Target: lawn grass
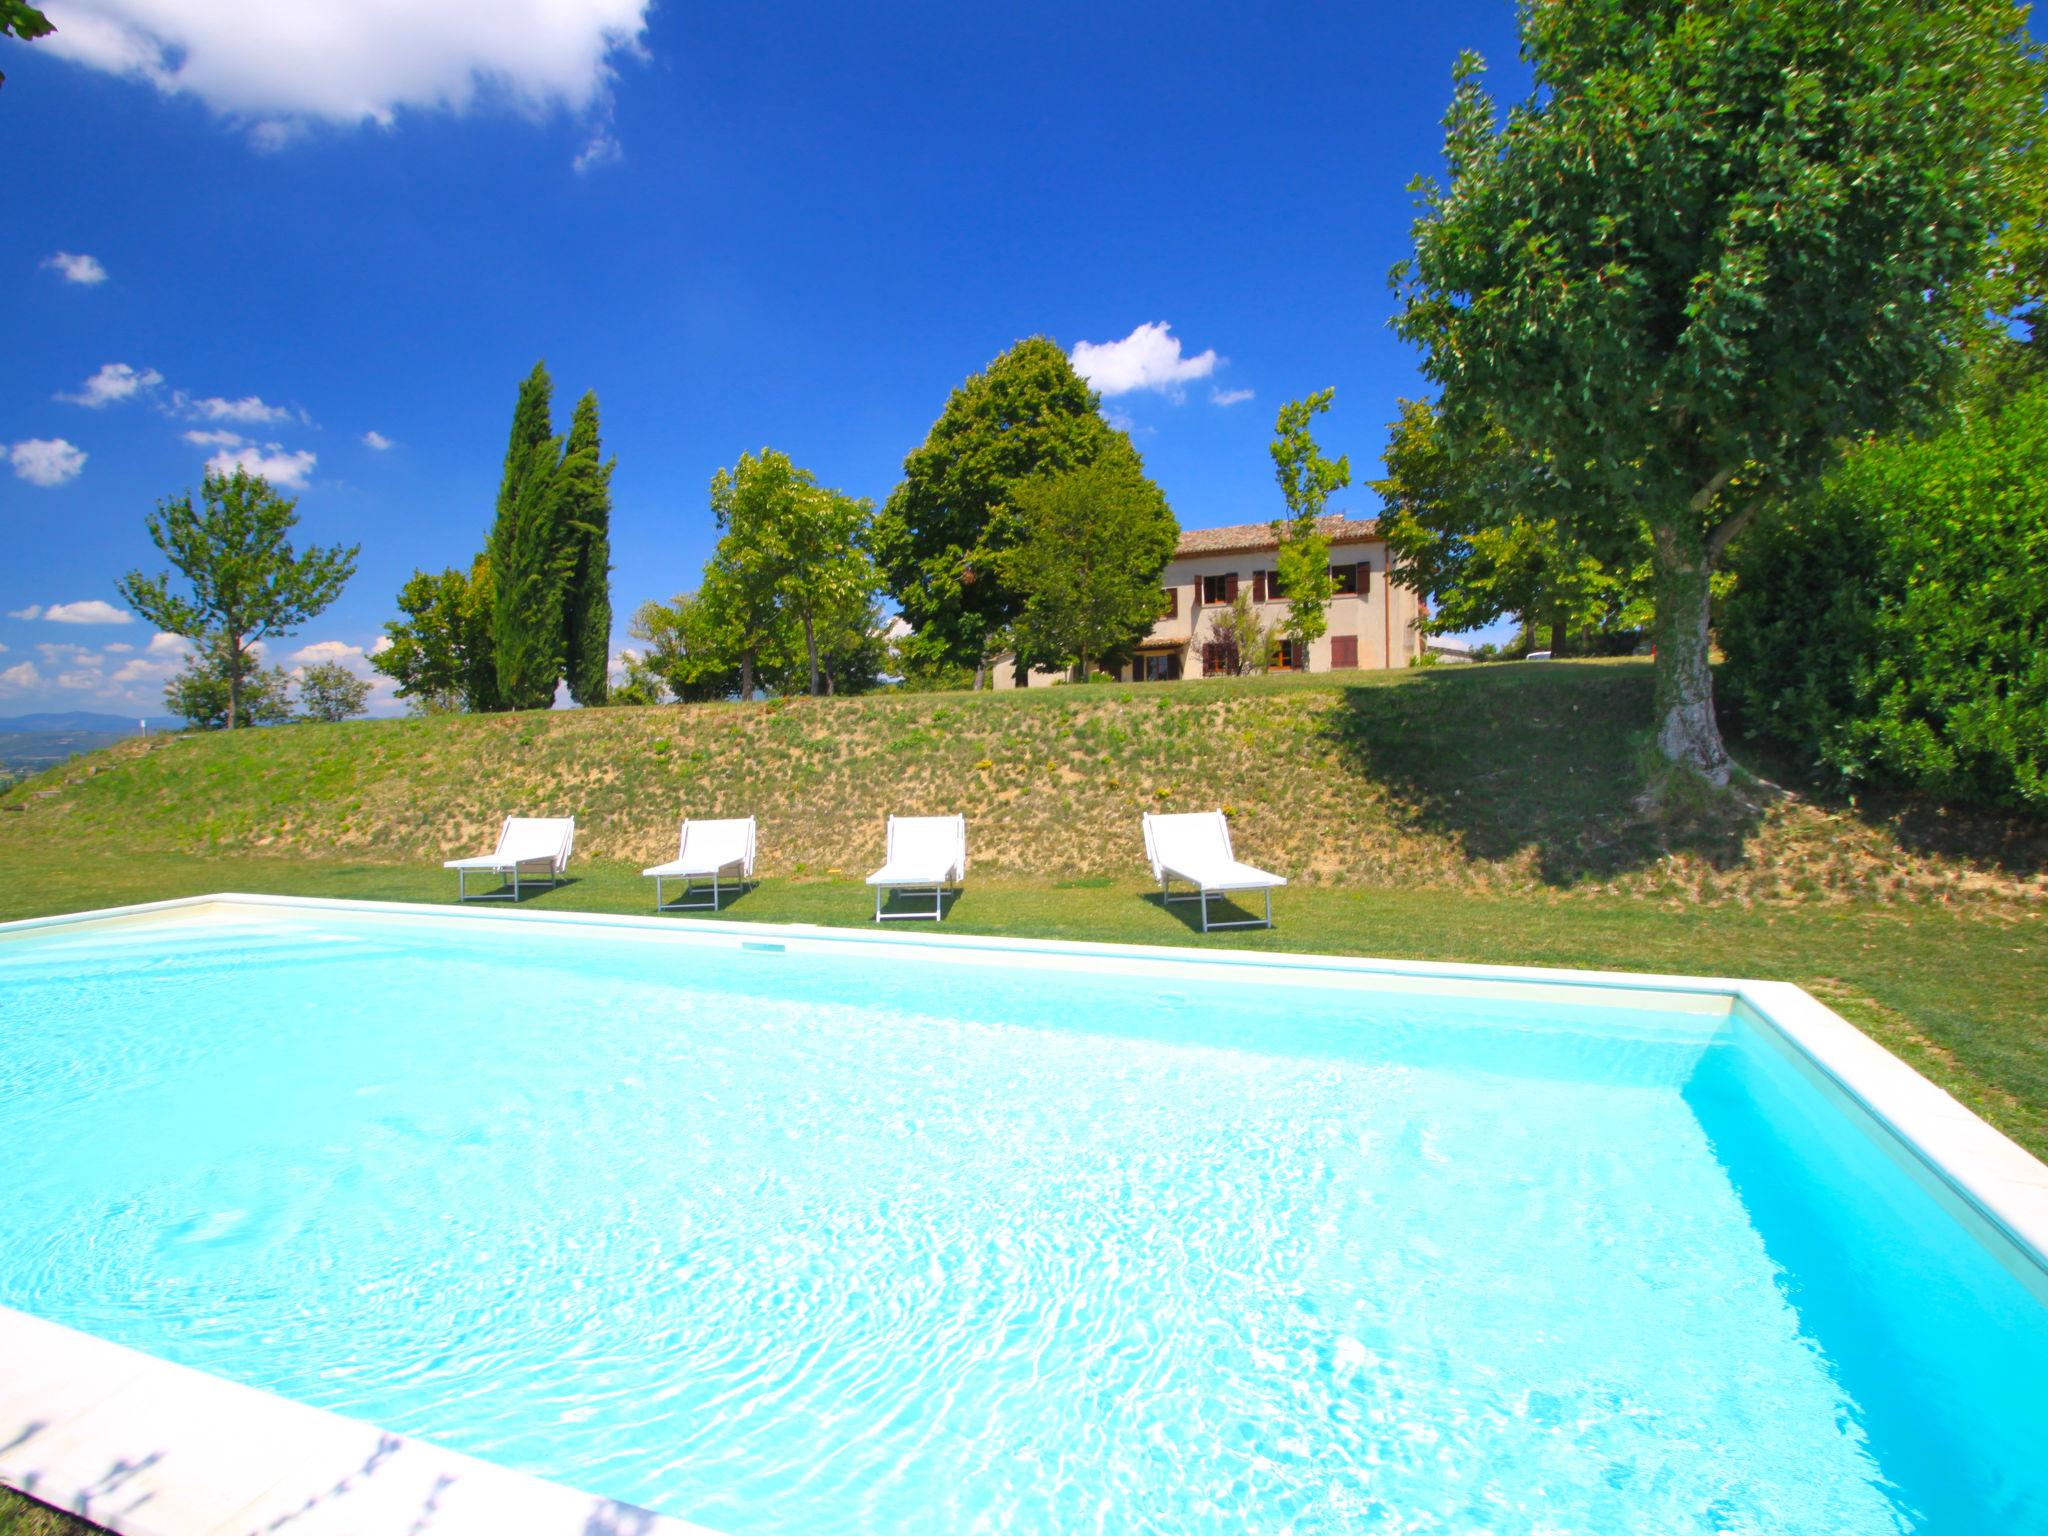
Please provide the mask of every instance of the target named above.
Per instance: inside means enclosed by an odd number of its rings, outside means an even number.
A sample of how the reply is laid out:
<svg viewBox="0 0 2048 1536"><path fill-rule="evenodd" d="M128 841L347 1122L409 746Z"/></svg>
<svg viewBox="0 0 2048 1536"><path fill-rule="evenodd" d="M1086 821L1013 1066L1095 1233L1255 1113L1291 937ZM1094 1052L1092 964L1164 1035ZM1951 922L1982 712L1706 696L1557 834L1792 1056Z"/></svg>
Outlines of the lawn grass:
<svg viewBox="0 0 2048 1536"><path fill-rule="evenodd" d="M2039 1012L2048 991L2048 929L2038 908L1951 909L1866 902L1697 908L1617 897L1534 903L1511 896L1423 889L1290 888L1276 898L1277 929L1196 933L1190 907L1163 908L1138 880L1091 877L1055 881L973 877L943 926L947 932L1368 955L1390 958L1732 975L1790 981L1806 987L2033 1151L2048 1157L2048 1037ZM17 849L9 858L10 879L0 891L0 920L226 890L422 902L452 902L453 877L430 865L150 853L126 858ZM871 893L854 879L768 878L725 908L727 919L861 926L871 923ZM525 909L644 913L651 909L651 887L630 864L579 861L571 883L527 897Z"/></svg>

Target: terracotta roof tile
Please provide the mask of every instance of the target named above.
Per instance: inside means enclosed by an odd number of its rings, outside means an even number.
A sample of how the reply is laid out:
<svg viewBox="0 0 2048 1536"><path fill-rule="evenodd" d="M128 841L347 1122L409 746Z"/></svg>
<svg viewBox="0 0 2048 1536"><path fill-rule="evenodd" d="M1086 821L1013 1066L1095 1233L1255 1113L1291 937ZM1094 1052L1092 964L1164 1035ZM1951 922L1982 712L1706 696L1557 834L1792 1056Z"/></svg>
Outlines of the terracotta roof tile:
<svg viewBox="0 0 2048 1536"><path fill-rule="evenodd" d="M1204 529L1182 530L1174 558L1277 549L1277 542L1271 523L1253 523ZM1350 543L1377 537L1377 522L1372 519L1356 519L1339 514L1318 519L1318 532L1335 544Z"/></svg>

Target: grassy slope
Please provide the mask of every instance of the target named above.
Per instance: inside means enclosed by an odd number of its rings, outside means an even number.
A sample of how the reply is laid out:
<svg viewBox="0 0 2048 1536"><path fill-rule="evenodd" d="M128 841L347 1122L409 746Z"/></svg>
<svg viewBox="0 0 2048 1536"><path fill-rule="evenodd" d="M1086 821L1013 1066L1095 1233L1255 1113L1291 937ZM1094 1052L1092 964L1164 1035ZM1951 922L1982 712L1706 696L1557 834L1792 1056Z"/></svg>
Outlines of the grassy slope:
<svg viewBox="0 0 2048 1536"><path fill-rule="evenodd" d="M476 850L508 809L578 816L581 853L629 863L669 855L678 814L759 816L764 874L856 873L877 864L887 811L968 811L976 872L1048 878L1131 874L1139 864L1138 811L1229 806L1243 853L1313 883L1498 891L1644 894L1691 902L1867 898L2007 901L2043 891L2048 845L2021 850L1947 826L1891 824L1768 794L1734 814L1648 820L1635 808L1645 782L1634 740L1648 709L1649 669L1640 662L1456 669L1143 687L1096 685L1007 692L362 722L131 742L0 795L0 846L300 853L402 862Z"/></svg>

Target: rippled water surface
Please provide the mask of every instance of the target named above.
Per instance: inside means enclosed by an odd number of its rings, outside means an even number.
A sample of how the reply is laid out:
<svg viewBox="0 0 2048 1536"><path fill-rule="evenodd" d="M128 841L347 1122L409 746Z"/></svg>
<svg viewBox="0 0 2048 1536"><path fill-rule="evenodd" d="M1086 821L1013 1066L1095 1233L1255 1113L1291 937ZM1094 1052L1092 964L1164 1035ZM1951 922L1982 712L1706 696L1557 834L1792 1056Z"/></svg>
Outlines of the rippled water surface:
<svg viewBox="0 0 2048 1536"><path fill-rule="evenodd" d="M1876 1533L2048 1531L2048 1313L2039 1291L1750 1025L1712 1019L1425 999L1332 984L1182 980L765 952L518 924L300 913L41 933L0 941L0 1301L180 1362L735 1533L898 1532Z"/></svg>

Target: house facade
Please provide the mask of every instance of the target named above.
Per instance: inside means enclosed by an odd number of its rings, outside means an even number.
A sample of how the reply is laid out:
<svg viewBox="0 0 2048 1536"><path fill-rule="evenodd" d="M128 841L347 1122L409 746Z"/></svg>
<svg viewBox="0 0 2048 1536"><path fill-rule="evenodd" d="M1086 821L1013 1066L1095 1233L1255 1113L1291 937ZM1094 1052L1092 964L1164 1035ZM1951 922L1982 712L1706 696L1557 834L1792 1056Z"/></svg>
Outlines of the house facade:
<svg viewBox="0 0 2048 1536"><path fill-rule="evenodd" d="M1285 619L1289 603L1276 575L1278 541L1269 523L1184 531L1162 578L1168 609L1116 674L1125 682L1170 681L1236 672L1239 659L1216 635L1214 619L1248 589L1261 620L1275 628ZM1328 515L1317 526L1331 544L1330 564L1338 588L1327 609L1328 632L1299 653L1287 642L1271 670L1320 671L1405 667L1423 648L1417 625L1425 613L1419 595L1388 577L1388 551L1374 521ZM995 661L991 677L996 687L1052 683L1065 674L1035 669L1021 680L1010 656Z"/></svg>

